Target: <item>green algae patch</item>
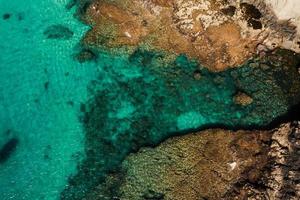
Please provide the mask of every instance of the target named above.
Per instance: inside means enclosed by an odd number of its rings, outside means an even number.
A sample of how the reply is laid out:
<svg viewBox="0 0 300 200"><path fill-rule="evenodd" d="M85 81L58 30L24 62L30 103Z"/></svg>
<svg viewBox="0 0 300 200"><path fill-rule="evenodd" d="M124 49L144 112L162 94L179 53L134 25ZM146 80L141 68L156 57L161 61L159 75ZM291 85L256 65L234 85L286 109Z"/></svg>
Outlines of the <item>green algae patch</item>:
<svg viewBox="0 0 300 200"><path fill-rule="evenodd" d="M237 68L218 73L212 73L197 63L188 59L183 55L178 56L175 61L163 66L159 61L163 55L137 49L132 55L114 56L108 53L101 54L99 58L104 64L97 80L93 81L89 86L90 98L83 107L82 120L86 133L85 144L86 159L80 165L78 174L70 178L69 185L62 194L62 199L80 199L84 197L103 181L107 175L119 169L120 164L129 153L137 150L143 146L156 145L167 138L208 127L222 126L235 129L240 128L257 128L267 126L274 120L288 112L290 107L299 103L300 99L300 79L297 69L300 60L299 56L287 51L278 50L262 59L252 60ZM253 99L249 105L240 105L235 102L235 95L242 92L246 94ZM195 78L195 71L202 76Z"/></svg>

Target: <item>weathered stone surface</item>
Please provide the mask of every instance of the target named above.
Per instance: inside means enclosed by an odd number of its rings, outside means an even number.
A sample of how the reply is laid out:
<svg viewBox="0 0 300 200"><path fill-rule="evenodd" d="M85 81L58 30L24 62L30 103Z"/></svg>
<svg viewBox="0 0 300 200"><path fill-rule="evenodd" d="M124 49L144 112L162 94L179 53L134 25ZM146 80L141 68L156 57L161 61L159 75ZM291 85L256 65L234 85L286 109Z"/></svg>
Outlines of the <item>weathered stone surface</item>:
<svg viewBox="0 0 300 200"><path fill-rule="evenodd" d="M243 175L250 177L255 181L260 175L260 171L268 164L268 154L269 148L268 144L271 138L271 133L266 131L240 131L234 132L217 129L200 132L170 139L162 143L157 148L143 148L138 153L130 155L123 163L121 171L123 173L121 176L111 175L103 185L98 188L99 190L91 194L90 199L111 199L114 195L117 199L128 200L153 199L178 200L187 199L187 200L206 199L220 199L240 178ZM114 194L107 194L107 187L114 187Z"/></svg>
<svg viewBox="0 0 300 200"><path fill-rule="evenodd" d="M220 129L213 129L178 137L171 138L154 148L144 148L139 151L128 156L123 163L119 173L114 173L107 177L106 181L90 194L87 199L112 199L131 200L152 199L175 200L218 199L235 200L249 199L253 200L262 199L269 199L273 200L282 199L299 199L300 193L299 177L300 173L299 155L300 143L300 122L282 124L278 129L270 131L228 131Z"/></svg>
<svg viewBox="0 0 300 200"><path fill-rule="evenodd" d="M299 152L300 146L300 122L291 122L293 123L282 124L279 128L274 130L272 136L270 144L270 151L268 152L269 164L263 168L260 173L254 181L249 177L242 176L238 182L228 191L224 198L229 200L236 199L248 199L252 200L263 199L261 200L269 199L273 200L282 199L296 200L300 199L300 186L299 182L300 176L300 156Z"/></svg>
<svg viewBox="0 0 300 200"><path fill-rule="evenodd" d="M253 101L253 99L248 95L244 93L240 92L238 92L234 97L234 102L239 105L246 106L252 103Z"/></svg>
<svg viewBox="0 0 300 200"><path fill-rule="evenodd" d="M172 54L185 54L198 60L210 69L214 71L221 71L231 67L235 67L240 65L257 53L257 44L265 44L267 50L273 49L277 47L281 47L300 52L299 43L297 46L297 33L293 24L289 24L287 18L279 22L271 7L263 1L231 1L215 0L211 1L205 0L198 1L192 0L171 0L167 1L161 0L118 0L114 1L104 0L95 0L86 6L86 11L83 17L87 23L91 24L93 28L87 34L84 40L85 43L92 46L100 46L113 49L121 47L126 47L130 50L142 47L148 49L163 50Z"/></svg>

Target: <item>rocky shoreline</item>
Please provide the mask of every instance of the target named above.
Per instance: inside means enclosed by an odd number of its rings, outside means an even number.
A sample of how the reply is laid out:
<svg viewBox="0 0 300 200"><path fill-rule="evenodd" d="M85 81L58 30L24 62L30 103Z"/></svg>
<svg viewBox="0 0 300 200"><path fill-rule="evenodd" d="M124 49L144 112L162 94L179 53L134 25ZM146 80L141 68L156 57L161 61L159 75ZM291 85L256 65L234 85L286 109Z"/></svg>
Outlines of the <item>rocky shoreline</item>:
<svg viewBox="0 0 300 200"><path fill-rule="evenodd" d="M149 50L160 51L162 50L171 54L184 54L189 57L197 60L209 69L213 71L221 71L242 65L245 61L260 53L278 48L283 48L292 50L296 52L300 52L299 40L296 24L291 22L287 19L283 20L277 17L273 7L268 4L264 1L253 1L249 0L241 1L235 1L215 0L211 1L203 0L199 1L189 0L133 0L116 0L112 1L108 0L97 0L93 1L85 1L81 2L81 18L92 27L83 40L83 44L91 47L112 49L125 48L129 51L133 51L137 48L143 48Z"/></svg>
<svg viewBox="0 0 300 200"><path fill-rule="evenodd" d="M109 86L114 92L102 89L101 77L92 83L90 89L92 98L82 108L82 120L86 133L86 150L87 158L79 167L79 173L70 179L70 184L62 194L62 199L100 199L142 200L251 199L300 199L300 153L300 133L299 116L281 116L294 106L299 104L299 50L297 24L288 20L282 21L274 8L265 1L229 1L158 0L96 0L92 1L77 1L80 19L92 27L82 40L83 49L92 53L78 57L82 63L85 57L96 57L95 49L117 54L121 52L128 55L128 60L133 69L137 66L142 67L143 78L148 76L148 70L156 75L149 83L142 78L128 78L122 72L107 68L107 74L119 74L113 77ZM217 109L210 112L213 116L222 109L223 114L206 130L190 131L189 125L170 128L172 116L179 115L187 111L176 104L177 100L184 105L188 104L201 114L202 108L197 102L202 102L199 90L195 90L198 95L190 95L186 90L194 88L222 88L223 92L233 87L235 91L230 96L229 100L221 96L214 99L208 91L204 102ZM115 114L124 100L144 111L142 115L138 115L126 120L114 119ZM191 120L198 117L204 120L208 116L189 114L178 118L191 126L198 123ZM235 113L223 112L228 106L244 110L248 113L243 115L238 111L237 118L233 117ZM185 135L173 137L171 133L179 130L181 127ZM125 135L120 123L130 127L130 133ZM173 62L185 53L187 61ZM228 129L211 129L221 124ZM277 127L267 128L270 123ZM164 87L170 94L163 93ZM255 126L242 126L248 123ZM163 83L154 83L161 79Z"/></svg>

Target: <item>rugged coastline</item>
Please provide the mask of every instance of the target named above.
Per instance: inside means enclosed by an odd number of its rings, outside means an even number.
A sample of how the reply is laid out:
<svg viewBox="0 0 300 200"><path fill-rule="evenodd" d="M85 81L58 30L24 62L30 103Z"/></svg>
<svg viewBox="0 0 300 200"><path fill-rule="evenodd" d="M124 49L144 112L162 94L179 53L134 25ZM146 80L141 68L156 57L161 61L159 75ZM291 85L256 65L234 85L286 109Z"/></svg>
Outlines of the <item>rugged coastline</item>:
<svg viewBox="0 0 300 200"><path fill-rule="evenodd" d="M70 179L70 184L62 194L62 199L171 199L292 199L298 199L300 190L298 182L299 172L299 130L298 115L289 122L278 121L277 128L265 129L268 125L299 103L299 48L297 20L292 22L276 12L277 5L266 1L186 1L142 0L126 1L97 0L93 1L79 1L79 15L84 22L92 26L81 42L85 49L103 50L113 54L126 54L125 59L129 61L130 68L120 65L118 70L106 68L107 73L117 75L110 78L110 83L103 83L104 75L90 85L91 99L82 108L82 120L86 133L86 150L87 158L79 167L79 173ZM195 133L193 129L212 128L222 126L237 130L209 129ZM181 130L185 135L174 138ZM171 120L179 116L176 123ZM150 74L154 77L144 80ZM135 77L127 77L131 72ZM152 148L144 148L144 146L156 146ZM209 90L200 90L205 87ZM141 116L136 114L143 112Z"/></svg>

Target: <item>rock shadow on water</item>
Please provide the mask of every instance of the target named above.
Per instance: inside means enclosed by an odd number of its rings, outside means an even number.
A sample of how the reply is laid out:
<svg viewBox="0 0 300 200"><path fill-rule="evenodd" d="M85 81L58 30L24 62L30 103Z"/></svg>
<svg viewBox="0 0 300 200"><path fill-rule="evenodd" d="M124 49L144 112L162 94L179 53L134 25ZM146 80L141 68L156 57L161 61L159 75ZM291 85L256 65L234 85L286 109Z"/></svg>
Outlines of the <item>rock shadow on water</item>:
<svg viewBox="0 0 300 200"><path fill-rule="evenodd" d="M2 148L1 146L0 153L0 164L2 164L6 162L11 156L14 153L19 142L20 141L16 138L12 138L4 144Z"/></svg>
<svg viewBox="0 0 300 200"><path fill-rule="evenodd" d="M59 24L57 25L52 25L46 28L46 29L43 33L47 39L64 39L66 40L72 38L74 34L74 32L72 31L67 27L63 25Z"/></svg>
<svg viewBox="0 0 300 200"><path fill-rule="evenodd" d="M2 15L2 19L5 20L7 20L11 18L11 14L10 13L6 13Z"/></svg>

